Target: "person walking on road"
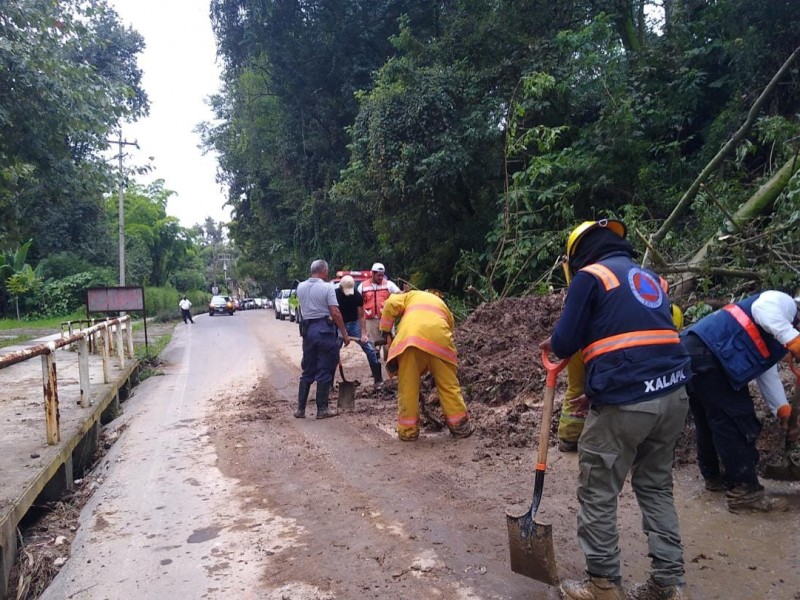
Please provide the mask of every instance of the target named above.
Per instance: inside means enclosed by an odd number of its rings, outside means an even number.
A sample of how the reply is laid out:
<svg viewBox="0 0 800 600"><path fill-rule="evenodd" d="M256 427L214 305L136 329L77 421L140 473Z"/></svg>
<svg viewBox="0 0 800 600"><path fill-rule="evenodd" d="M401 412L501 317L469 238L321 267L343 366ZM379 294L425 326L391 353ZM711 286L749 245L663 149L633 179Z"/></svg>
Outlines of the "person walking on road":
<svg viewBox="0 0 800 600"><path fill-rule="evenodd" d="M310 277L298 285L297 294L302 315L303 355L301 365L302 371L299 384L297 411L293 414L297 418L304 418L306 405L312 383L316 382L316 418L321 419L338 415L336 411L328 408L328 396L333 380L335 369L339 361L339 350L343 339L344 345L348 345L350 340L339 309L333 284L327 282L329 269L326 261L320 259L312 262L310 269ZM341 341L337 333L341 333Z"/></svg>
<svg viewBox="0 0 800 600"><path fill-rule="evenodd" d="M188 300L187 296L184 295L179 302L179 306L184 323L194 323L190 310L193 304Z"/></svg>
<svg viewBox="0 0 800 600"><path fill-rule="evenodd" d="M800 360L800 332L798 328L798 304L800 300L778 291L765 291L727 306L703 318L683 333L683 343L691 357L694 376L689 386L690 406L694 417L699 468L709 491L726 491L728 509L732 512L766 512L787 510L787 499L767 496L757 476L758 452L755 445L761 429L748 388L749 381L755 380L768 406L784 428L788 426L791 409L777 370L777 364L789 351Z"/></svg>
<svg viewBox="0 0 800 600"><path fill-rule="evenodd" d="M453 338L454 318L444 301L434 294L422 291L411 291L400 294L391 295L385 302L380 321L380 329L387 343L397 319L401 319L397 327L397 332L389 347L387 370L398 373L398 417L397 434L402 441L415 441L420 433L419 412L420 377L428 371L432 374L440 399L441 407L452 436L458 438L468 437L473 432L457 375L457 353Z"/></svg>
<svg viewBox="0 0 800 600"><path fill-rule="evenodd" d="M375 348L369 339L366 327L365 313L363 307L363 297L355 288L355 282L351 275L345 275L340 281L336 291L336 297L346 328L349 337L356 340L366 355L373 378L375 386L380 386L383 382L381 365Z"/></svg>
<svg viewBox="0 0 800 600"><path fill-rule="evenodd" d="M583 581L568 580L561 583L562 597L574 600L622 600L626 597L621 582L622 575L617 520L617 500L628 473L641 510L652 564L648 581L630 590L627 599L687 599L684 559L673 495L672 471L676 441L683 430L689 407L685 386L691 376L689 359L672 320L670 304L659 277L634 263L624 224L615 220L585 221L570 234L566 250L571 279L565 305L551 337L541 343L540 348L566 358L581 350L586 370L584 385L590 408L578 443L579 481L578 539L585 556L587 577Z"/></svg>

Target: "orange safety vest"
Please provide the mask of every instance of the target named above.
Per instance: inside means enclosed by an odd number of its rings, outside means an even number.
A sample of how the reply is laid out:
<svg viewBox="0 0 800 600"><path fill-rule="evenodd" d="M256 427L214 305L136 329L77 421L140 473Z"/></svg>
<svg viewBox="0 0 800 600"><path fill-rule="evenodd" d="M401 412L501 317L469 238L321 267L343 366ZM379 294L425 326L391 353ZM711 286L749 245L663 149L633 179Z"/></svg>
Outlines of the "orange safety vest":
<svg viewBox="0 0 800 600"><path fill-rule="evenodd" d="M389 297L390 293L387 281L385 279L380 285L376 285L370 279L361 283L361 293L363 300L363 306L366 319L379 319L385 303Z"/></svg>

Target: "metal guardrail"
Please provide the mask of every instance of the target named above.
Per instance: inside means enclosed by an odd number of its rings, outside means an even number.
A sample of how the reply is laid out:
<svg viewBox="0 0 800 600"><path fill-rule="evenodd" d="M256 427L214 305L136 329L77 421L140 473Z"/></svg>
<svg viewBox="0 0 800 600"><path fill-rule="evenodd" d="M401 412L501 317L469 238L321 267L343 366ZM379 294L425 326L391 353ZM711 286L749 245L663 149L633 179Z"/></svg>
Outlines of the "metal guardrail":
<svg viewBox="0 0 800 600"><path fill-rule="evenodd" d="M91 384L89 370L89 354L90 342L95 349L99 348L102 357L103 369L103 383L110 383L109 359L115 348L120 370L125 367L125 356L134 359L131 317L127 315L123 317L103 321L81 331L66 336L62 335L61 339L38 345L19 351L0 356L0 370L39 356L42 360L43 388L47 442L49 446L60 443L60 423L56 361L56 351L66 346L77 344L80 390L80 406L85 408L93 404L91 393ZM99 344L95 337L99 335Z"/></svg>

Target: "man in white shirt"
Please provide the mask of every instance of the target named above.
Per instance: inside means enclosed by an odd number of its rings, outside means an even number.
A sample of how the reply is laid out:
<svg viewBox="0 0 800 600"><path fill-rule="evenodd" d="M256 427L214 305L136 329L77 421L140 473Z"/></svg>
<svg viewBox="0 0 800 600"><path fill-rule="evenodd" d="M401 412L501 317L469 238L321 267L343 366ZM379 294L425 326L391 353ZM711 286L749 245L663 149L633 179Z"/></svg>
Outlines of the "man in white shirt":
<svg viewBox="0 0 800 600"><path fill-rule="evenodd" d="M688 386L691 407L696 427L698 464L709 491L725 491L730 512L752 511L765 512L786 510L788 504L784 498L767 496L759 482L756 469L758 460L756 442L761 430L748 389L748 382L755 380L768 406L786 428L791 412L777 369L777 364L789 351L800 360L800 332L798 328L798 299L777 291L765 291L723 308L707 316L684 331L682 335L684 345L691 357L693 377Z"/></svg>
<svg viewBox="0 0 800 600"><path fill-rule="evenodd" d="M179 305L181 312L182 317L185 324L190 323L194 323L190 310L192 306L192 304L185 295L184 295L180 301L179 300Z"/></svg>
<svg viewBox="0 0 800 600"><path fill-rule="evenodd" d="M366 322L366 330L370 341L374 344L382 340L382 336L379 323L384 304L391 294L401 293L400 288L385 276L385 266L381 263L377 262L372 265L372 275L370 279L360 283L358 289L363 299L363 306ZM384 359L387 351L384 347Z"/></svg>

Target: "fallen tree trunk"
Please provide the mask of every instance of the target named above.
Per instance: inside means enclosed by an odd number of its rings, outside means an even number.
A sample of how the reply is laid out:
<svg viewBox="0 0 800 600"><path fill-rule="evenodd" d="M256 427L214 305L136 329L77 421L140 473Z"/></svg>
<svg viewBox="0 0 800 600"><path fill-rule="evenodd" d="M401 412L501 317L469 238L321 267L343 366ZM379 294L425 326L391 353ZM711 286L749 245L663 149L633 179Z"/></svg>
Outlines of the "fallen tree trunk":
<svg viewBox="0 0 800 600"><path fill-rule="evenodd" d="M771 209L778 196L785 188L792 177L798 170L800 163L796 155L788 161L764 184L731 216L734 226L738 226ZM724 232L719 229L686 264L684 275L671 286L671 295L677 298L688 295L694 289L698 275L705 273L715 274L712 271L702 266L711 247Z"/></svg>
<svg viewBox="0 0 800 600"><path fill-rule="evenodd" d="M680 215L688 206L691 201L697 194L701 186L722 163L725 157L733 151L738 144L745 136L755 122L762 106L779 81L800 54L799 46L787 59L776 73L749 110L746 120L742 125L705 167L681 198L671 213L661 226L651 237L649 246L656 247L671 229ZM643 263L646 267L650 264L650 253L648 249L644 254Z"/></svg>

